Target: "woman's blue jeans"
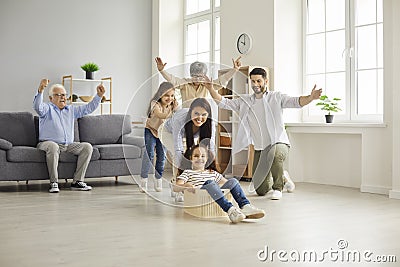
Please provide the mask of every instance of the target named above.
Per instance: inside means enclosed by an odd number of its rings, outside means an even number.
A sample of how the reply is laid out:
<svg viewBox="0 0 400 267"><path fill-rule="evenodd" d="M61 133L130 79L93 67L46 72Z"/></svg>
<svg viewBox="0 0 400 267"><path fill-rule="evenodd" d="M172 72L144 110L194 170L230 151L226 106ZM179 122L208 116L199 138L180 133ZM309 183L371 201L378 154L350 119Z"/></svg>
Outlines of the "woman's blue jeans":
<svg viewBox="0 0 400 267"><path fill-rule="evenodd" d="M152 166L155 154L156 154L155 173L155 178L160 179L163 174L166 157L165 151L164 147L161 142L160 139L155 137L148 128L145 128L144 136L145 142L146 154L145 152L142 159L141 176L143 178L148 178L148 174L151 166Z"/></svg>
<svg viewBox="0 0 400 267"><path fill-rule="evenodd" d="M200 189L205 189L221 208L226 212L234 205L227 200L223 193L221 189L229 189L233 197L238 204L241 209L245 204L250 204L249 200L246 197L239 183L235 178L231 178L221 187L213 180L207 180Z"/></svg>

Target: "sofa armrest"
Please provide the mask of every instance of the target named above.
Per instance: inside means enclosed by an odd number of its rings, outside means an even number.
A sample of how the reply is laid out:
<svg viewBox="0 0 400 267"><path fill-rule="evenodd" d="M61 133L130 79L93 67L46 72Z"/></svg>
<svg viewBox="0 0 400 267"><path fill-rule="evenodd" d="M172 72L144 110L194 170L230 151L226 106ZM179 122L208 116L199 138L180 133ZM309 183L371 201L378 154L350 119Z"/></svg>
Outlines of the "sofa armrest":
<svg viewBox="0 0 400 267"><path fill-rule="evenodd" d="M141 148L145 147L144 138L142 137L127 135L123 135L122 138L122 144L128 144L137 146Z"/></svg>
<svg viewBox="0 0 400 267"><path fill-rule="evenodd" d="M0 149L4 150L8 150L12 148L13 144L12 146L12 143L4 139L0 138Z"/></svg>

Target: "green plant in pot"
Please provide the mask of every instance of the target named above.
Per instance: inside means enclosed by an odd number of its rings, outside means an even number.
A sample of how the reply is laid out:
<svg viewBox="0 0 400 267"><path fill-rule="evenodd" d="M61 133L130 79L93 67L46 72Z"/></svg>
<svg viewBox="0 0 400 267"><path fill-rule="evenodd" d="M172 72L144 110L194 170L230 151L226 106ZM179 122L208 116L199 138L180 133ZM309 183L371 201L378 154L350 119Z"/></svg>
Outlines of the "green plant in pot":
<svg viewBox="0 0 400 267"><path fill-rule="evenodd" d="M341 100L342 99L338 98L329 99L327 95L323 95L320 97L320 101L315 104L318 106L320 106L321 110L329 112L325 115L326 121L326 123L332 123L333 121L333 114L330 113L332 113L341 111L341 107L340 109L337 102Z"/></svg>
<svg viewBox="0 0 400 267"><path fill-rule="evenodd" d="M96 64L92 62L89 62L81 66L81 69L85 71L86 73L86 79L94 79L94 72L98 71L99 70L99 66Z"/></svg>

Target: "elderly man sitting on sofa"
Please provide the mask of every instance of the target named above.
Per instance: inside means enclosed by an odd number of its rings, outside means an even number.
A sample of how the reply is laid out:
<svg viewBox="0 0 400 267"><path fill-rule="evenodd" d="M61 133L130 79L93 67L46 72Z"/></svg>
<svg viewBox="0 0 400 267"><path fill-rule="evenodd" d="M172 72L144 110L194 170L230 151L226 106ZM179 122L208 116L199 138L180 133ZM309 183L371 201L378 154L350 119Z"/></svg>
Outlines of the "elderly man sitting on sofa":
<svg viewBox="0 0 400 267"><path fill-rule="evenodd" d="M60 84L55 84L50 88L49 93L50 103L43 103L43 92L49 83L49 79L42 79L39 86L38 91L34 98L33 107L39 116L39 141L37 148L46 152L46 161L50 179L50 193L59 193L58 182L58 165L60 152L65 151L78 156L77 166L71 186L73 190L89 191L93 188L84 182L85 174L91 158L93 149L91 143L81 142L83 143L74 142L74 121L79 118L91 113L97 109L105 92L105 87L101 84L97 86L97 94L92 101L85 105L79 106L67 105L66 89Z"/></svg>

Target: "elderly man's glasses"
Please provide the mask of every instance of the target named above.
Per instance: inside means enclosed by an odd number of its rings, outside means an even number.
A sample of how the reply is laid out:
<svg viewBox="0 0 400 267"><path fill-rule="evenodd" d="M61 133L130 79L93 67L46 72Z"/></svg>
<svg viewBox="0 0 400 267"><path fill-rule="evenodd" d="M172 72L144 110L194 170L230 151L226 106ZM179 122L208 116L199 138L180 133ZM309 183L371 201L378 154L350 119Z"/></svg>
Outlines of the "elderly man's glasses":
<svg viewBox="0 0 400 267"><path fill-rule="evenodd" d="M58 94L53 94L53 96L62 97L67 97L67 94L63 94L57 93Z"/></svg>

